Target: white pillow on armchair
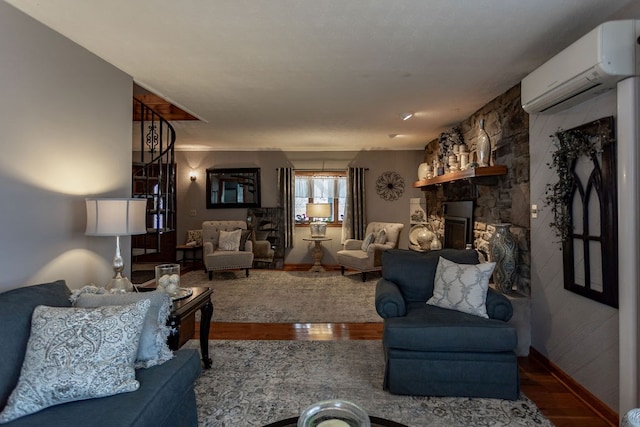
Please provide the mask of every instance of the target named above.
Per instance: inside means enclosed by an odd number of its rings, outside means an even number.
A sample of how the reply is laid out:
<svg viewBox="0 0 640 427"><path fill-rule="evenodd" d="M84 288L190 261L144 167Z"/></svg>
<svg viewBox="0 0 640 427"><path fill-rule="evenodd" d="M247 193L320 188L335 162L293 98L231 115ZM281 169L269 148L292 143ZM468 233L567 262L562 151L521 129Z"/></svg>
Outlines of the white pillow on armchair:
<svg viewBox="0 0 640 427"><path fill-rule="evenodd" d="M440 256L434 280L434 289L433 296L428 300L427 304L447 309L455 310L482 317L488 318L486 307L486 298L489 283L495 266L494 262L475 264L457 264Z"/></svg>

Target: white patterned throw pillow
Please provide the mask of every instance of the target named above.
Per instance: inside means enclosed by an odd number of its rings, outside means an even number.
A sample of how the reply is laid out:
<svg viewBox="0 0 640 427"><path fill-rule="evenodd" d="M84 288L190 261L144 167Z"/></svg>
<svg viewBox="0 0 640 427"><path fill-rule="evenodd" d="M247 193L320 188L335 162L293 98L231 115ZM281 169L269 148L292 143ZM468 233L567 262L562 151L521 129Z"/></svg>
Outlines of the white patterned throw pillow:
<svg viewBox="0 0 640 427"><path fill-rule="evenodd" d="M225 251L238 251L239 249L242 229L237 229L231 232L228 232L224 230L221 230L219 236L218 249Z"/></svg>
<svg viewBox="0 0 640 427"><path fill-rule="evenodd" d="M37 306L32 316L31 331L17 386L12 392L4 409L0 414L0 423L4 423L58 404L134 391L140 387L135 377L134 363L143 322L151 301L144 299L134 304L85 309L79 308Z"/></svg>
<svg viewBox="0 0 640 427"><path fill-rule="evenodd" d="M173 352L168 348L167 339L170 334L170 329L166 324L172 308L172 301L168 294L159 291L117 294L99 294L95 292L100 288L92 288L88 286L78 291L74 291L71 295L82 292L76 299L75 306L83 308L92 308L110 305L122 305L131 304L143 299L149 299L150 307L146 315L141 332L135 364L135 368L147 368L164 363L173 357Z"/></svg>
<svg viewBox="0 0 640 427"><path fill-rule="evenodd" d="M486 298L489 282L495 266L494 262L475 264L458 264L441 257L438 263L434 280L434 292L432 297L428 300L427 304L488 318L486 310Z"/></svg>

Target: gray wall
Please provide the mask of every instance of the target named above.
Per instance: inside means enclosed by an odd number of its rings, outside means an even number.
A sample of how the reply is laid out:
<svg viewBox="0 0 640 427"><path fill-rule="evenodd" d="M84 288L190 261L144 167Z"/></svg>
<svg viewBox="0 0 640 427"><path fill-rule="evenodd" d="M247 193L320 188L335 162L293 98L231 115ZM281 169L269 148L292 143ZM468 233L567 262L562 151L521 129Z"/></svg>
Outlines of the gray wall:
<svg viewBox="0 0 640 427"><path fill-rule="evenodd" d="M4 2L0 2L0 143L0 222L2 229L0 244L0 291L22 286L65 278L70 286L76 287L89 282L104 284L112 275L111 262L115 249L115 239L83 236L86 220L84 197L91 195L129 196L131 183L131 109L132 81L129 76L65 38L18 11ZM125 238L123 255L127 260L130 244Z"/></svg>
<svg viewBox="0 0 640 427"><path fill-rule="evenodd" d="M207 168L248 167L261 167L261 199L263 207L277 207L277 187L276 167L293 167L299 169L310 169L343 170L348 166L369 168L366 179L368 221L400 222L405 224L398 247L407 249L408 245L409 211L409 198L423 197L421 190L412 188L413 182L417 180L417 169L422 159L422 150L417 151L373 151L351 152L292 152L270 151L236 152L177 152L178 242L182 242L186 234L186 230L200 228L203 221L213 219L246 219L246 209L206 209L205 200L205 172ZM376 194L375 181L381 173L386 171L397 171L405 180L405 190L401 198L393 202L385 201ZM286 254L285 264L311 264L313 261L309 252L309 245L301 239L308 236L309 229L300 227L296 232L294 248ZM323 244L325 251L323 264L333 265L337 264L335 253L341 249L341 228L329 228L326 235L334 240ZM189 179L189 174L193 169L197 174L197 181L192 183ZM193 210L196 216L191 216Z"/></svg>
<svg viewBox="0 0 640 427"><path fill-rule="evenodd" d="M545 185L556 181L555 173L547 167L554 149L550 135L560 129L568 129L602 117L616 115L616 91L612 91L563 112L554 114L530 116L531 203L541 208L537 219L531 219L532 346L536 349L615 411L618 407L618 310L565 290L563 286L563 275L562 258L557 239L549 226L552 216L550 208L544 208Z"/></svg>

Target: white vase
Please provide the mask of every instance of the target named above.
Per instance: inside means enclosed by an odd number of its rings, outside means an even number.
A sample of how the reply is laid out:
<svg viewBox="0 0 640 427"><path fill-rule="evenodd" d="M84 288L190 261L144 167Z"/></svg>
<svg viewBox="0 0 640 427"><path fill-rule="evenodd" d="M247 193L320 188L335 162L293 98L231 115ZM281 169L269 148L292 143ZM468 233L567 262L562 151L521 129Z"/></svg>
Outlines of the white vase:
<svg viewBox="0 0 640 427"><path fill-rule="evenodd" d="M482 118L480 121L480 129L476 145L476 150L479 167L483 167L490 166L491 145L489 137L484 128L485 121Z"/></svg>
<svg viewBox="0 0 640 427"><path fill-rule="evenodd" d="M431 250L431 244L434 238L435 238L435 234L429 230L425 226L416 234L416 240L421 250L426 251Z"/></svg>
<svg viewBox="0 0 640 427"><path fill-rule="evenodd" d="M442 249L442 244L437 235L434 235L430 245L430 250L438 250Z"/></svg>
<svg viewBox="0 0 640 427"><path fill-rule="evenodd" d="M431 166L429 163L421 163L418 168L418 173L417 171L418 176L418 180L422 180L427 179L427 174Z"/></svg>

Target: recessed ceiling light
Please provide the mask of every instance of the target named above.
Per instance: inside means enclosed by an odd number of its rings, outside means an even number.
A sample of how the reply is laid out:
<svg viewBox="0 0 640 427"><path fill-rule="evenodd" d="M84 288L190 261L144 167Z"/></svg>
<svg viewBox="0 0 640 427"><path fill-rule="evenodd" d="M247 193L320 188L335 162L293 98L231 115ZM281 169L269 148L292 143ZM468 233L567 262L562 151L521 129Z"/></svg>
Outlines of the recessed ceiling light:
<svg viewBox="0 0 640 427"><path fill-rule="evenodd" d="M401 113L400 116L402 119L403 120L405 121L413 117L414 114L410 112L404 112L406 113Z"/></svg>

